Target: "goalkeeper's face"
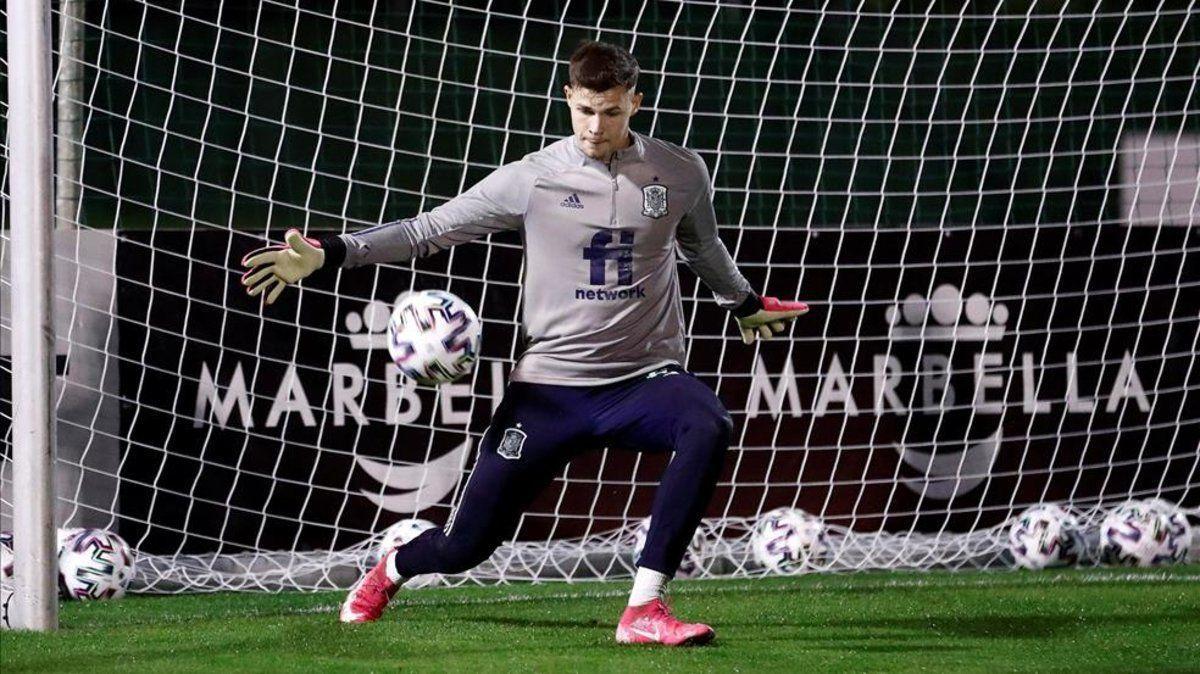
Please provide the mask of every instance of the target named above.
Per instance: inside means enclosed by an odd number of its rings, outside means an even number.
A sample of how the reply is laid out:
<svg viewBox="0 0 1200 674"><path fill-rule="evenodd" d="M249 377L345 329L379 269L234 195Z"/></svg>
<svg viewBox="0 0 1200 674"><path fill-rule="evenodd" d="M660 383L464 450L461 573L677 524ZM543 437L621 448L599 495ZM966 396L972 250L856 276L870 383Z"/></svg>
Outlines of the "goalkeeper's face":
<svg viewBox="0 0 1200 674"><path fill-rule="evenodd" d="M591 158L607 161L615 151L628 146L630 142L629 121L640 107L643 95L623 86L618 86L599 92L580 86L574 87L568 85L564 89L571 114L572 126L580 148Z"/></svg>

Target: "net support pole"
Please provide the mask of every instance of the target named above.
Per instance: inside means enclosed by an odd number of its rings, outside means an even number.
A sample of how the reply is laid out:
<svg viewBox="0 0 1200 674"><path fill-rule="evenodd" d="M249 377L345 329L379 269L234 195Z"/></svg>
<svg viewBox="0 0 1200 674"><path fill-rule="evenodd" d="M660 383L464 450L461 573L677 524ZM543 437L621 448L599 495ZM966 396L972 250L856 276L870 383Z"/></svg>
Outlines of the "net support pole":
<svg viewBox="0 0 1200 674"><path fill-rule="evenodd" d="M57 113L55 192L56 203L55 228L74 228L78 226L80 192L83 113L81 102L84 94L84 0L61 0L59 12L59 61L55 102Z"/></svg>
<svg viewBox="0 0 1200 674"><path fill-rule="evenodd" d="M11 241L13 409L12 437L13 459L14 596L10 614L16 628L44 631L57 629L58 615L56 588L55 530L53 520L53 465L55 428L52 401L54 370L52 207L52 110L49 0L9 0L7 13L9 109Z"/></svg>

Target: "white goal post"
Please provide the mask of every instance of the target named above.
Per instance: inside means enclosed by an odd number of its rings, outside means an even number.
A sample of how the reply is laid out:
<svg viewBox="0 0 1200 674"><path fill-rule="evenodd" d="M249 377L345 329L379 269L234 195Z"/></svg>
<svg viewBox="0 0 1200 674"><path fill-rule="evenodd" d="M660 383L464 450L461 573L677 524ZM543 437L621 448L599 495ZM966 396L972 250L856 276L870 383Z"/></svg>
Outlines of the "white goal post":
<svg viewBox="0 0 1200 674"><path fill-rule="evenodd" d="M814 308L783 338L749 348L686 265L679 268L689 338L687 367L717 392L735 419L734 441L688 570L703 577L761 574L747 542L758 516L778 507L797 507L823 519L827 550L799 571L989 567L1009 564L1006 528L1025 507L1054 501L1077 513L1089 532L1087 561L1095 561L1096 528L1107 509L1131 499L1162 498L1196 516L1200 505L1200 237L1200 11L1192 1L1061 3L836 2L771 4L728 2L569 3L551 13L519 2L188 2L104 0L54 15L77 36L56 41L59 227L53 237L54 350L57 451L54 524L109 528L138 551L137 592L343 588L359 576L387 526L412 516L444 524L459 498L482 434L520 350L521 238L500 234L409 264L351 270L289 290L265 311L239 285L241 255L295 226L309 233L353 230L412 215L450 199L491 171L570 133L561 93L568 55L581 39L600 39L626 45L640 61L645 102L633 129L696 149L711 170L720 234L743 272L763 293L807 301ZM626 578L633 567L635 540L667 458L611 447L578 459L534 502L514 538L479 568L444 583ZM473 304L484 322L482 361L468 379L435 389L403 379L388 359L383 330L391 301L411 289L447 289ZM0 332L0 530L25 503L14 487L13 350L27 320L9 312L23 250L15 246L21 132L12 98L4 140L6 212Z"/></svg>
<svg viewBox="0 0 1200 674"><path fill-rule="evenodd" d="M52 288L53 171L49 3L44 0L13 0L6 15L8 80L7 101L8 138L5 153L16 170L7 172L6 203L9 223L9 302L11 318L5 327L11 336L10 382L11 436L5 458L11 457L12 482L4 491L12 496L11 515L16 536L13 542L13 594L2 598L5 623L20 628L43 631L57 629L57 584L56 541L53 515L55 427L52 402L54 330Z"/></svg>

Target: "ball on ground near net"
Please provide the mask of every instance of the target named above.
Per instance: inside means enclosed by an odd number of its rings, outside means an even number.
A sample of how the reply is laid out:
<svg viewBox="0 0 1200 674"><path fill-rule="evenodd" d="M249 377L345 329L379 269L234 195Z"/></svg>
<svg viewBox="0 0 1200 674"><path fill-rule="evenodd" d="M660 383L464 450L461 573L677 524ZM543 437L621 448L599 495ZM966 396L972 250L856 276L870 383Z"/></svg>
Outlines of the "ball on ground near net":
<svg viewBox="0 0 1200 674"><path fill-rule="evenodd" d="M0 583L6 584L10 582L13 575L14 566L13 543L13 538L11 532L0 532Z"/></svg>
<svg viewBox="0 0 1200 674"><path fill-rule="evenodd" d="M770 571L794 572L812 566L826 555L829 550L825 524L820 518L796 508L782 507L764 513L757 521L751 536L751 548L755 562Z"/></svg>
<svg viewBox="0 0 1200 674"><path fill-rule="evenodd" d="M701 561L708 547L708 541L703 532L702 527L698 527L694 534L677 571L676 578L690 578L698 576L703 572ZM640 520L632 535L632 543L635 563L638 559L645 545L649 533L651 517L647 517Z"/></svg>
<svg viewBox="0 0 1200 674"><path fill-rule="evenodd" d="M1162 498L1154 497L1141 500L1140 502L1146 507L1158 510L1172 516L1178 515L1186 522L1186 516L1178 505Z"/></svg>
<svg viewBox="0 0 1200 674"><path fill-rule="evenodd" d="M13 593L12 581L14 566L14 558L12 550L12 533L3 531L0 535L0 629L10 629L10 605Z"/></svg>
<svg viewBox="0 0 1200 674"><path fill-rule="evenodd" d="M11 629L11 625L10 612L12 599L14 592L11 586L6 584L0 584L0 629Z"/></svg>
<svg viewBox="0 0 1200 674"><path fill-rule="evenodd" d="M398 298L387 326L389 354L403 375L420 383L435 384L450 382L469 373L479 354L482 324L473 309L463 300L448 292L436 290L426 290L406 293Z"/></svg>
<svg viewBox="0 0 1200 674"><path fill-rule="evenodd" d="M1040 569L1077 564L1083 551L1082 532L1077 518L1057 504L1039 504L1025 509L1013 522L1009 529L1009 548L1016 566L1029 569Z"/></svg>
<svg viewBox="0 0 1200 674"><path fill-rule="evenodd" d="M375 549L375 561L381 559L389 552L395 548L408 543L426 530L437 528L434 523L426 520L413 518L399 521L393 524L386 529L380 542Z"/></svg>
<svg viewBox="0 0 1200 674"><path fill-rule="evenodd" d="M14 570L14 553L13 549L14 541L12 532L0 532L0 583L11 584ZM67 539L72 535L82 529L76 528L58 528L57 533L57 543L56 554L60 554Z"/></svg>
<svg viewBox="0 0 1200 674"><path fill-rule="evenodd" d="M85 529L81 527L61 527L56 530L57 552L60 554L67 542L80 532Z"/></svg>
<svg viewBox="0 0 1200 674"><path fill-rule="evenodd" d="M1146 508L1157 511L1165 516L1167 520L1167 546L1172 562L1185 562L1193 540L1193 529L1184 511L1176 504L1158 497L1141 500L1142 505Z"/></svg>
<svg viewBox="0 0 1200 674"><path fill-rule="evenodd" d="M1150 502L1142 501L1133 501L1122 504L1111 510L1105 517L1101 525L1100 537L1101 559L1110 564L1146 567L1183 561L1191 542L1192 533L1190 525L1182 512L1171 503L1155 499Z"/></svg>
<svg viewBox="0 0 1200 674"><path fill-rule="evenodd" d="M124 595L133 577L135 569L135 560L129 545L117 534L99 529L82 529L77 531L66 541L59 553L59 584L61 594L66 598L85 600L120 598Z"/></svg>
<svg viewBox="0 0 1200 674"><path fill-rule="evenodd" d="M11 583L14 568L13 533L7 532L0 532L0 583ZM56 532L56 556L61 555L66 542L83 529L79 528L58 528Z"/></svg>

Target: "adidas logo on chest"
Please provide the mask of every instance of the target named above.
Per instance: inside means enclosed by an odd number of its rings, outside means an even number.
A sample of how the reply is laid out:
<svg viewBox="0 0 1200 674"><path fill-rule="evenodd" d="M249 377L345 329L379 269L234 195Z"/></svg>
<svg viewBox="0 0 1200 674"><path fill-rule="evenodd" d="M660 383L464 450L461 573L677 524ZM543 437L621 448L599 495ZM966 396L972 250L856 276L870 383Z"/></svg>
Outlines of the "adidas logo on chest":
<svg viewBox="0 0 1200 674"><path fill-rule="evenodd" d="M560 203L560 207L575 209L583 209L584 205L576 193L572 193Z"/></svg>

